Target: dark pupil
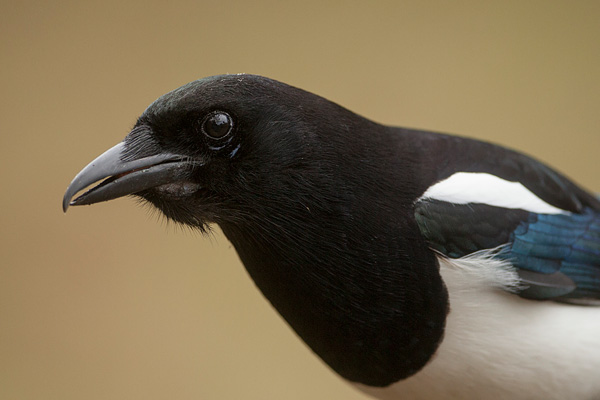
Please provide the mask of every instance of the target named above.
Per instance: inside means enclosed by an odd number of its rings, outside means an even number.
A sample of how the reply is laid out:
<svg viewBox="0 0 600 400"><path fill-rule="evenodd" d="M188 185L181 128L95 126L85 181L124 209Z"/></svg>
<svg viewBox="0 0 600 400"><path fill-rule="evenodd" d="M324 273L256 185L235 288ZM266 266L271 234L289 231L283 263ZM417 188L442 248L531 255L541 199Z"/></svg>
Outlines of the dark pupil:
<svg viewBox="0 0 600 400"><path fill-rule="evenodd" d="M221 138L228 134L231 128L231 122L230 118L227 114L221 113L216 113L208 118L205 123L205 132L210 136L216 138Z"/></svg>

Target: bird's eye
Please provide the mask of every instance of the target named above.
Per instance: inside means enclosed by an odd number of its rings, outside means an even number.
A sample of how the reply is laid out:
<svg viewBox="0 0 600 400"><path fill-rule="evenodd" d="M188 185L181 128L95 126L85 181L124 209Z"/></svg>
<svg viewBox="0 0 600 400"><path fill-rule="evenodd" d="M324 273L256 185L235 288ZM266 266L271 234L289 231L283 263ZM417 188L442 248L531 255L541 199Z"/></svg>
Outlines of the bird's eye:
<svg viewBox="0 0 600 400"><path fill-rule="evenodd" d="M233 125L233 121L230 115L226 113L221 111L217 111L210 114L205 117L202 123L202 129L203 133L211 138L216 139L220 139L226 137L232 131Z"/></svg>

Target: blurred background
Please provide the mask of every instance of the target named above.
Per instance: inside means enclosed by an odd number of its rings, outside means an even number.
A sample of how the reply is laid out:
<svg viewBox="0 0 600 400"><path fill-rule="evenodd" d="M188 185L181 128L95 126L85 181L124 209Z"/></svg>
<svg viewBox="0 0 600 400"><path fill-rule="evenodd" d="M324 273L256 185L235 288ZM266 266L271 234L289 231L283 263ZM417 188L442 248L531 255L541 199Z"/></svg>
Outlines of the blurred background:
<svg viewBox="0 0 600 400"><path fill-rule="evenodd" d="M126 198L89 207L73 208L64 216L60 206L63 193L73 176L93 158L122 139L145 107L160 95L192 80L215 74L244 72L265 75L319 94L379 122L461 134L507 145L546 161L594 192L600 192L598 157L600 141L600 3L596 1L383 1L379 2L351 1L254 2L242 1L23 1L2 1L0 16L1 71L0 122L1 204L0 227L0 399L364 399L316 358L284 323L253 285L231 246L217 228L211 238L167 224L156 214Z"/></svg>

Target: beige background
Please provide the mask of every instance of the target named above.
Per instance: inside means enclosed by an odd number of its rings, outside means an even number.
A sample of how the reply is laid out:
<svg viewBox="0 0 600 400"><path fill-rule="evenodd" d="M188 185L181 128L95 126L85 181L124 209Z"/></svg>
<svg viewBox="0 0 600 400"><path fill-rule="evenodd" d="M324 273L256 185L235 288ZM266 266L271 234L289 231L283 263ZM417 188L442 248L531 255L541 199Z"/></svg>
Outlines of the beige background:
<svg viewBox="0 0 600 400"><path fill-rule="evenodd" d="M560 169L591 190L600 191L598 156L600 152L600 3L596 1L506 1L404 2L328 1L276 2L56 1L3 1L0 16L1 69L0 118L1 207L0 222L0 399L364 399L329 370L297 338L255 289L228 242L217 232L211 240L168 224L130 199L71 209L65 216L60 209L62 193L76 172L94 157L123 138L144 108L159 95L197 78L220 73L255 72L313 91L375 120L386 123L458 133L504 144L528 152Z"/></svg>

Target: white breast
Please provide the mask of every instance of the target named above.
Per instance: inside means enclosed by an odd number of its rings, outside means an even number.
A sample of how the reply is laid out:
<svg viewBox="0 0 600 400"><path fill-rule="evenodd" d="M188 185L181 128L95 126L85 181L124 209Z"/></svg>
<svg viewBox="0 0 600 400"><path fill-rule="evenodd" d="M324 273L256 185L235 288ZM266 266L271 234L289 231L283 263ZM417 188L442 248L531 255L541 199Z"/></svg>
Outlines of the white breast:
<svg viewBox="0 0 600 400"><path fill-rule="evenodd" d="M415 399L433 400L440 399L515 400L520 399L561 400L600 399L600 307L575 306L556 303L526 300L497 287L514 285L516 276L511 267L490 259L489 254L482 253L459 260L440 259L441 273L450 294L450 312L443 341L433 359L415 376L385 388L373 388L357 385L362 390L377 398L386 400Z"/></svg>

